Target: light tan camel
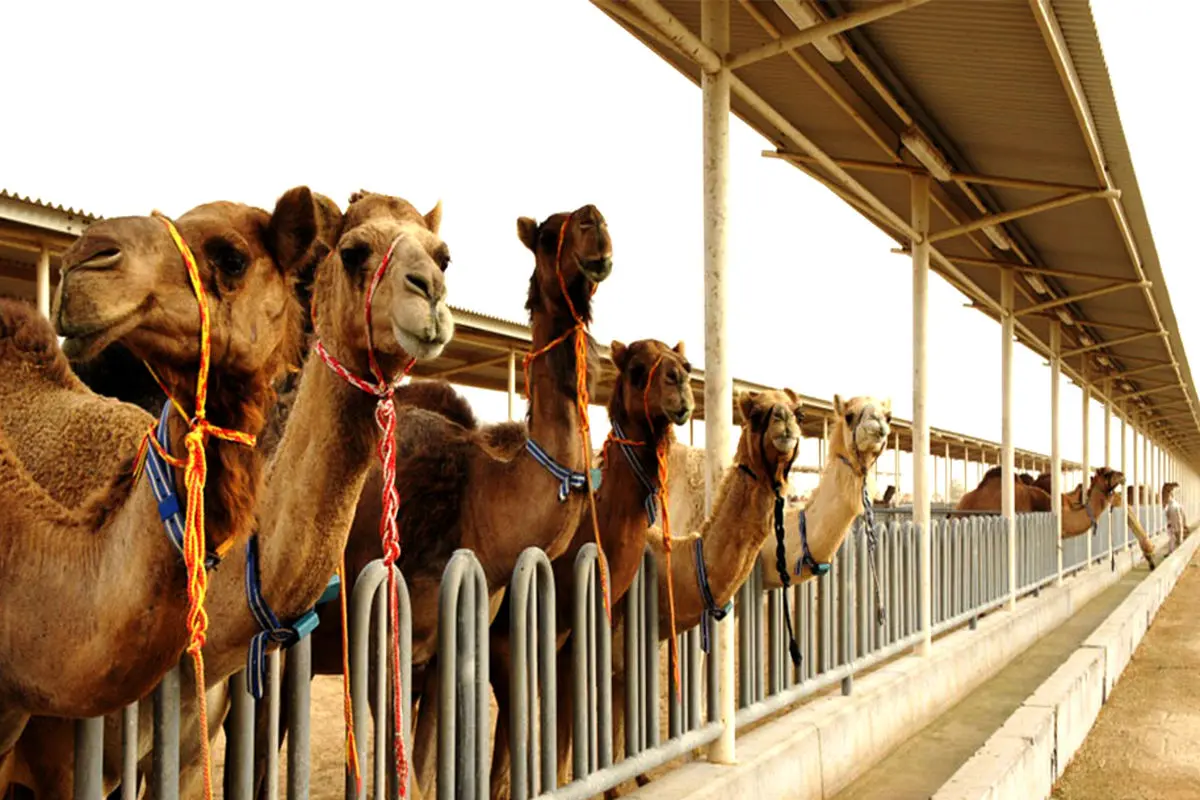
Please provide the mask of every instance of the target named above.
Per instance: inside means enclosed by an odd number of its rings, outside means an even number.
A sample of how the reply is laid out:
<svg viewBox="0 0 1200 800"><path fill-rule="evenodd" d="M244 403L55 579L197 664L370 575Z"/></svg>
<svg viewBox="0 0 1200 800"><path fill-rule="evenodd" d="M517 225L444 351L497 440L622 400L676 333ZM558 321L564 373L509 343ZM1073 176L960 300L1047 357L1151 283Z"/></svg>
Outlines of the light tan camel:
<svg viewBox="0 0 1200 800"><path fill-rule="evenodd" d="M785 512L783 566L788 572L790 584L804 582L814 577L813 569L822 570L833 558L856 518L864 511L862 499L871 468L885 447L890 434L891 414L890 400L880 400L870 397L856 397L844 402L835 394L834 405L837 418L830 433L828 454L817 486L805 509L790 509ZM764 589L781 587L779 544L774 536L767 536L761 547L759 558L763 571ZM801 535L802 521L807 548Z"/></svg>
<svg viewBox="0 0 1200 800"><path fill-rule="evenodd" d="M362 485L373 462L379 431L373 416L374 398L348 384L319 359L309 359L302 373L288 425L270 463L258 511L259 571L263 597L281 621L293 620L312 607L338 565ZM385 253L394 245L392 258L374 294L371 337L383 374L394 376L409 359L437 356L454 332L442 275L449 253L437 235L441 205L425 216L401 199L360 192L354 196L341 222L341 237L317 272L313 296L318 312L317 332L327 351L353 374L368 374L364 294ZM261 629L248 608L245 585L246 549L236 548L211 582L209 611L213 624L204 651L208 686L219 687L228 676L245 666L248 643ZM194 695L184 692L181 705L183 796L195 792L200 774ZM141 754L149 751L150 702L141 703ZM119 730L119 715L110 715L106 728ZM106 766L117 766L111 750L106 753Z"/></svg>
<svg viewBox="0 0 1200 800"><path fill-rule="evenodd" d="M682 342L673 349L656 340L641 340L626 346L614 340L610 349L617 373L608 408L612 431L603 449L604 479L597 498L600 543L608 566L609 599L614 608L624 596L636 576L643 559L647 529L658 520L659 476L657 452L674 444L673 425L685 424L695 405ZM510 788L509 730L510 698L510 606L506 598L491 627L491 676L499 713L493 749L491 791L494 798L508 797ZM590 515L585 514L567 550L553 561L560 675L568 675L569 648L563 647L571 631L576 556L583 547L597 539ZM558 742L569 743L571 714L570 691L558 691Z"/></svg>
<svg viewBox="0 0 1200 800"><path fill-rule="evenodd" d="M148 480L131 481L133 455L153 419L142 410L93 395L72 374L47 321L16 305L5 303L0 328L0 490L10 500L0 505L0 658L0 753L9 750L30 714L88 716L112 711L146 694L183 651L186 637L182 560L164 532ZM299 341L292 332L300 310L288 283L312 236L279 207L274 214L234 203L215 203L194 208L174 223L192 248L209 296L213 361L207 414L214 424L256 434L274 398L272 386ZM186 408L193 408L200 318L181 255L161 219L127 217L96 222L63 256L63 275L55 301L55 318L67 351L84 357L119 339L135 356L153 364L172 395ZM207 442L206 539L211 550L244 535L252 528L259 464L253 449L212 438ZM182 454L185 423L171 416L171 451ZM48 609L54 609L53 621L37 625Z"/></svg>

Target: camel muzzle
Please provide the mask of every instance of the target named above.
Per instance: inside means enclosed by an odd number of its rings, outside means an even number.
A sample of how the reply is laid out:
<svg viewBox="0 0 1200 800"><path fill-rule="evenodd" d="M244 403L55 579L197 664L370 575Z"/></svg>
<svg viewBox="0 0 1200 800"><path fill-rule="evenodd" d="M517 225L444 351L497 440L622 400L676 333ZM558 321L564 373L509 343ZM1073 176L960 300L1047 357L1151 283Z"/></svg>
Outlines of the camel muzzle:
<svg viewBox="0 0 1200 800"><path fill-rule="evenodd" d="M598 283L604 280L611 274L612 268L612 258L610 254L596 259L580 260L581 271L594 283Z"/></svg>

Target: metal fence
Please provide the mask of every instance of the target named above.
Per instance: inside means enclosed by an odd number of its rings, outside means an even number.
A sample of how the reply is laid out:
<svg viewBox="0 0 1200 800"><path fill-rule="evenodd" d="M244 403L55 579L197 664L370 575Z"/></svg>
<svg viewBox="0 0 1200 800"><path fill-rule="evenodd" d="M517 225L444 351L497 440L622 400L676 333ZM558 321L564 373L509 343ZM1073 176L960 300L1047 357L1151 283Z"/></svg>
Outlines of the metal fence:
<svg viewBox="0 0 1200 800"><path fill-rule="evenodd" d="M576 560L568 662L557 662L554 576L544 552L531 548L522 555L511 581L511 709L509 719L512 797L585 798L632 779L717 739L722 729L717 720L716 660L703 658L699 628L679 634L679 686L666 668L659 612L659 578L656 560L648 549L635 581L609 621L600 589L598 551L588 544ZM872 554L863 522L857 522L837 552L829 574L786 590L765 591L757 566L736 597L737 726L746 726L833 685L850 694L856 675L908 650L920 639L920 531L906 518L894 516L875 527L877 546ZM438 693L420 702L437 704L437 798L484 798L489 792L491 749L488 618L488 589L474 554L460 549L447 566L441 584L438 657ZM399 784L389 746L396 722L390 712L386 569L375 561L359 575L350 604L351 691L362 786L347 780L345 797L396 797ZM1008 528L998 515L931 522L932 628L935 636L975 621L1008 599ZM286 797L309 796L311 639L287 650L286 678L278 652L271 655L267 695L269 730L259 741L280 742L281 708L287 735ZM279 750L267 746L265 775L255 776L255 705L240 674L232 682L223 785L225 798L279 797L281 788ZM181 709L179 669L169 674L154 694L153 765L143 777L157 799L179 797ZM1019 514L1015 524L1017 594L1035 594L1057 578L1057 548L1052 514ZM128 747L120 759L104 758L102 719L77 722L76 798L100 798L104 764L121 764L121 797L137 797L140 752ZM1094 532L1062 541L1064 574L1085 567L1089 547L1094 562L1132 545L1122 509L1102 515ZM408 592L400 575L403 735L412 754L412 626ZM790 660L783 604L787 603L802 657L798 668ZM559 731L569 730L573 755L564 774L558 774ZM133 706L120 719L124 742L137 742L138 712ZM870 562L874 558L885 616L877 620ZM570 693L571 720L557 720L559 692ZM1137 516L1152 534L1158 509L1139 507ZM569 675L558 674L558 663L570 663ZM182 714L190 713L185 690Z"/></svg>

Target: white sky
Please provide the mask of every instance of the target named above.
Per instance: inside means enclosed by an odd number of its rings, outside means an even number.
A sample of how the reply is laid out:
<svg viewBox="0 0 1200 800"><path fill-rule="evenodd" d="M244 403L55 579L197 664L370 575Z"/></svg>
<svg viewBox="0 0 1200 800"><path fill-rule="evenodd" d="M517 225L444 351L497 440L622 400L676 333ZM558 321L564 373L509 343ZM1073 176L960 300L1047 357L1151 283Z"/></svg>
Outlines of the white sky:
<svg viewBox="0 0 1200 800"><path fill-rule="evenodd" d="M594 334L602 342L650 337L686 343L693 363L703 366L700 91L584 0L444 0L434 3L251 3L220 0L196 6L150 3L20 3L5 7L5 123L0 130L0 186L109 216L182 211L202 202L227 198L269 207L284 189L303 182L343 203L359 187L404 196L423 209L444 200L443 234L454 255L448 279L453 304L520 321L531 259L514 234L517 215L544 216L591 202L603 210L615 240L615 271L597 294ZM821 396L890 395L897 415L911 416L910 261L888 252L893 243L817 183L781 162L759 156L767 142L734 118L731 138L730 355L734 376ZM1189 357L1200 351L1200 326L1185 312L1196 289L1191 206L1175 201L1200 175L1189 153L1190 111L1181 91L1194 73L1190 36L1200 18L1200 4L1159 2L1150 15L1130 0L1091 0L1128 140ZM934 425L996 440L1000 439L999 328L935 275L930 281L930 416ZM1016 446L1049 452L1048 368L1020 345L1016 356ZM1080 458L1081 393L1063 384L1063 457ZM467 390L481 417L497 420L506 414L504 396ZM1102 408L1092 405L1092 463L1103 459ZM598 409L593 421L600 438L608 427Z"/></svg>

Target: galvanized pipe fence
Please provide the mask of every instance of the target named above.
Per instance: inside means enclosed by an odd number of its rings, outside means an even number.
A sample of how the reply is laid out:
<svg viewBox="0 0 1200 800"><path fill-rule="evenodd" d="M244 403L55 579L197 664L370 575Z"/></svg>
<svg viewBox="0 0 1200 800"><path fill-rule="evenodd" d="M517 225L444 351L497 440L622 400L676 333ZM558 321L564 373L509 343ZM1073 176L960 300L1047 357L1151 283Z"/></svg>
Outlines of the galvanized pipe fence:
<svg viewBox="0 0 1200 800"><path fill-rule="evenodd" d="M698 627L679 634L679 686L667 666L659 610L659 573L654 555L648 549L633 585L612 611L621 635L614 637L601 591L598 550L587 544L576 558L568 675L558 674L554 576L545 554L533 547L521 555L511 580L511 792L514 797L589 798L700 748L719 737L716 659L704 659ZM790 588L765 591L759 566L736 595L737 727L747 726L833 685L851 694L855 676L911 649L921 637L919 530L907 519L891 515L874 528L878 545L872 557L861 518L839 548L829 574ZM438 704L436 797L483 798L489 794L491 747L488 586L475 554L460 549L445 569L439 595L439 628L437 696L420 699ZM358 576L350 605L350 678L361 787L346 779L346 798L398 797L398 778L391 750L396 721L391 713L386 568L374 561ZM977 515L931 522L932 625L935 636L974 622L1007 602L1008 529L1003 517ZM285 681L278 651L269 657L267 742L279 742L280 710L287 700L287 798L309 797L311 638L288 650ZM148 787L155 798L179 797L181 682L179 667L167 675L153 694L154 736ZM224 798L255 797L255 705L241 673L233 678L226 732ZM1017 595L1033 595L1057 579L1057 547L1052 513L1016 515ZM1093 562L1101 561L1134 544L1120 508L1102 515L1094 532L1062 541L1064 575L1086 567L1089 538ZM76 798L102 798L103 719L77 722ZM403 732L409 754L413 753L410 599L399 573ZM571 775L558 775L558 692L570 692ZM276 799L281 793L279 750L269 746L258 795ZM127 745L123 753L120 798L137 797L139 753ZM802 657L799 668L789 658L783 603L789 604ZM134 704L121 717L124 744L137 742L138 710ZM885 619L876 620L870 558L879 573ZM1152 534L1161 510L1142 506L1135 513Z"/></svg>

